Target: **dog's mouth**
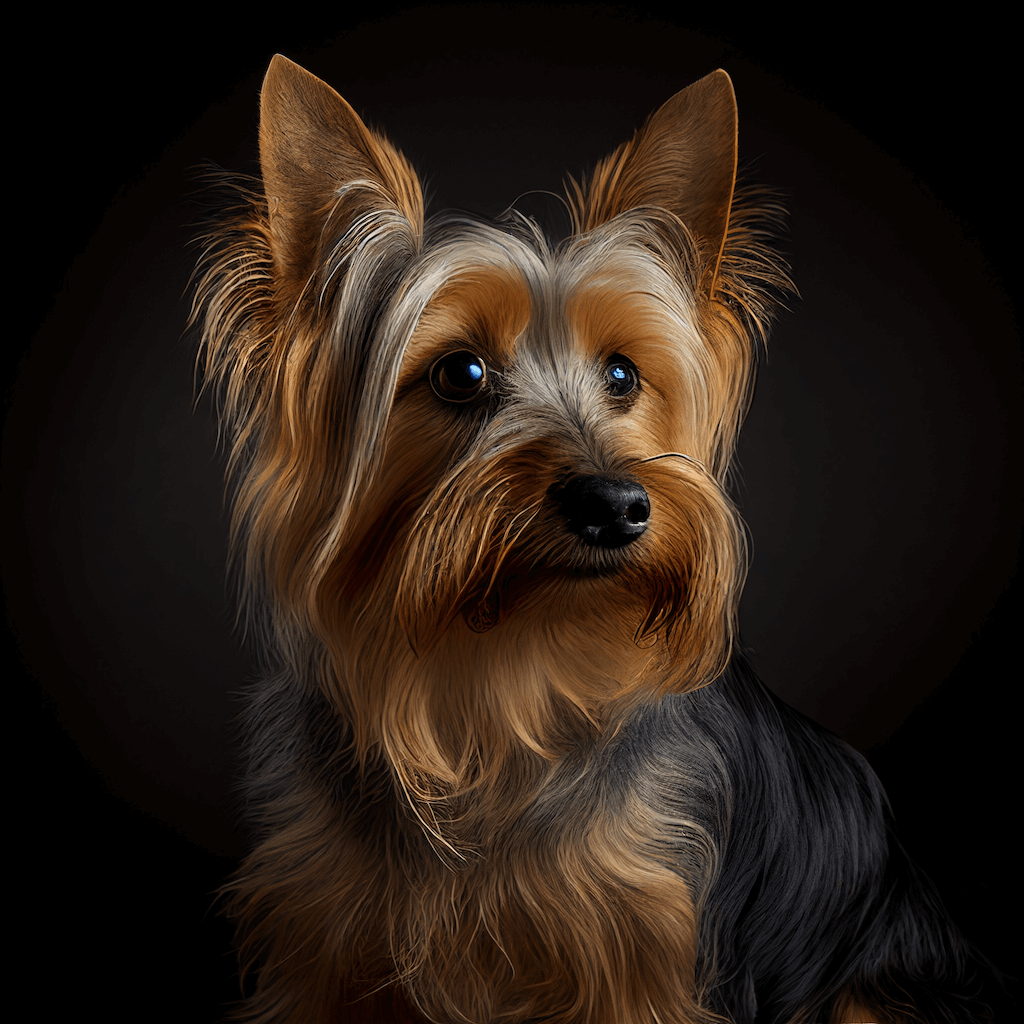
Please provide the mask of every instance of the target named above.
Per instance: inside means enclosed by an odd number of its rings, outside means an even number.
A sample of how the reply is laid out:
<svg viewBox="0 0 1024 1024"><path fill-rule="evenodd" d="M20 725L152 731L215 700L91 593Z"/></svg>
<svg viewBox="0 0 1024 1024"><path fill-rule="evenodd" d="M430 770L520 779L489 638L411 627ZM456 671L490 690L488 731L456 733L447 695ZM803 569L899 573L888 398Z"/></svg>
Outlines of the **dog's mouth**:
<svg viewBox="0 0 1024 1024"><path fill-rule="evenodd" d="M561 480L549 488L548 495L571 539L571 557L559 561L557 576L591 579L609 576L622 570L622 550L640 538L648 530L651 508L647 492L639 483L631 479L591 475L580 475ZM484 592L464 604L462 614L467 626L476 632L486 632L498 624L516 602L516 595L541 584L537 569L511 573L498 580L492 580Z"/></svg>

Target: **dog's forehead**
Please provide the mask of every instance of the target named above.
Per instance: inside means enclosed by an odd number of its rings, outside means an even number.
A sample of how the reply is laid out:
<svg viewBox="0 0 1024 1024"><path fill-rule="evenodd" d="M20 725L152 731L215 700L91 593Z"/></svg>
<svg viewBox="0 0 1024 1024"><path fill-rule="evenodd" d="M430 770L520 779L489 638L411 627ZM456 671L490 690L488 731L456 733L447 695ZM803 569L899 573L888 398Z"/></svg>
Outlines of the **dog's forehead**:
<svg viewBox="0 0 1024 1024"><path fill-rule="evenodd" d="M406 353L406 363L422 364L445 352L466 348L488 355L493 362L508 362L513 360L517 341L526 330L533 314L533 292L528 276L507 267L481 263L475 266L465 266L449 274L427 303L419 318Z"/></svg>
<svg viewBox="0 0 1024 1024"><path fill-rule="evenodd" d="M585 241L552 251L536 249L506 235L480 235L469 244L442 246L430 262L435 286L420 315L405 355L406 372L414 374L442 354L466 347L498 365L511 365L517 358L542 350L559 350L599 358L690 334L696 318L694 298L649 252L632 245L590 245Z"/></svg>

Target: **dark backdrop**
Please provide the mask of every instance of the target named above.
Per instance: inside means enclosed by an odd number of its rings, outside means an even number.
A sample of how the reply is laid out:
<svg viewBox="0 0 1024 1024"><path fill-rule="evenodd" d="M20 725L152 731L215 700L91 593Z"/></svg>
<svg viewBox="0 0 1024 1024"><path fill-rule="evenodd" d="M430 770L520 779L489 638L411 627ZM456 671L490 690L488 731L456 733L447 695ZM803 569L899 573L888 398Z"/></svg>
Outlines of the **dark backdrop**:
<svg viewBox="0 0 1024 1024"><path fill-rule="evenodd" d="M273 51L283 52L335 86L371 124L382 125L422 172L438 207L454 205L493 215L527 189L558 189L564 171L578 174L620 142L669 95L719 65L733 75L741 111L740 148L758 180L784 190L792 216L787 248L801 295L776 329L741 449L740 503L754 539L754 560L741 618L759 672L780 695L866 752L887 785L908 846L935 878L964 929L999 963L1009 966L1014 893L1009 821L1016 797L1016 670L1007 663L1019 621L1012 588L1019 517L1019 354L1007 283L1011 199L1003 43L970 26L936 29L886 16L882 32L862 18L838 32L769 17L730 22L648 15L638 8L478 5L378 10L379 21L279 13L272 28L229 25L211 11L181 12L126 45L123 25L39 23L40 49L8 92L10 313L20 362L12 379L5 443L7 599L24 681L8 686L16 842L25 847L29 950L54 968L38 996L50 1020L94 1004L108 1021L212 1021L235 992L229 934L212 897L245 843L234 827L233 698L250 671L234 637L224 574L225 521L216 437L206 407L193 411L193 341L183 334L188 311L189 167L206 158L237 170L254 167L259 82Z"/></svg>

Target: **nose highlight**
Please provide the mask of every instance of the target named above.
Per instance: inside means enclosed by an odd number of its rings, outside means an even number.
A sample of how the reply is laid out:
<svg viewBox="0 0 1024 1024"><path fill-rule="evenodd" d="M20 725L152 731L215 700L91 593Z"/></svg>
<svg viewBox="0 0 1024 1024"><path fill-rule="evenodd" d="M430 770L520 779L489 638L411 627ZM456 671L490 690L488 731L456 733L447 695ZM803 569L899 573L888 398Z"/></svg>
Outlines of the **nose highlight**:
<svg viewBox="0 0 1024 1024"><path fill-rule="evenodd" d="M587 544L608 548L619 548L631 543L646 531L650 515L650 502L645 489L635 481L583 474L552 488L551 495L571 530Z"/></svg>

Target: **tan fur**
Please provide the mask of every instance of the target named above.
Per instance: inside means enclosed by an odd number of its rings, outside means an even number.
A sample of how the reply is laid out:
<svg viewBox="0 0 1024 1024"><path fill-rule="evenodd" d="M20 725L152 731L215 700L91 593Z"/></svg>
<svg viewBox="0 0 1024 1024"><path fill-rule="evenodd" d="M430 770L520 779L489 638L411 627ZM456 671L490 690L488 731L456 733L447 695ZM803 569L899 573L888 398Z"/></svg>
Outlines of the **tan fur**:
<svg viewBox="0 0 1024 1024"><path fill-rule="evenodd" d="M667 818L645 780L607 780L594 770L637 703L712 682L728 661L746 558L742 527L726 492L726 472L750 393L756 349L768 318L767 289L788 284L753 226L773 209L734 196L736 109L728 76L719 71L669 101L636 136L569 192L577 235L553 249L532 230L463 225L449 237L424 227L419 183L404 159L324 83L277 56L264 83L260 140L263 188L241 193L235 219L211 236L199 294L207 382L221 401L236 484L234 542L252 618L280 657L278 690L328 708L309 751L256 750L257 771L270 776L288 753L287 784L262 803L260 841L230 888L244 955L259 971L246 1020L321 1024L346 1001L388 986L426 1019L444 1022L710 1024L694 967L699 896L688 879L714 870L714 844L696 825ZM658 528L622 552L583 551L566 533L545 496L568 473L627 473L646 487ZM426 382L435 359L460 346L482 353L501 402L485 412L444 408ZM640 366L643 386L629 405L610 402L596 370L618 352ZM369 997L364 1011L390 1020L381 997ZM693 865L667 853L682 835Z"/></svg>

